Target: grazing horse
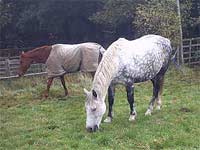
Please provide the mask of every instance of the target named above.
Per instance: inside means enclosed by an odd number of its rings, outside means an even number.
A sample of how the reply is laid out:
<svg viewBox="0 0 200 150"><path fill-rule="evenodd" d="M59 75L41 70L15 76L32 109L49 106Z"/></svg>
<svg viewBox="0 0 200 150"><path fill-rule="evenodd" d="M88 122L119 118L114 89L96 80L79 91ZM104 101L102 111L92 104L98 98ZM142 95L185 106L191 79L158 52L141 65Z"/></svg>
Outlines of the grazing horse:
<svg viewBox="0 0 200 150"><path fill-rule="evenodd" d="M45 46L37 48L27 52L22 52L21 56L20 57L20 66L18 71L18 75L21 76L25 74L25 73L32 63L36 62L37 63L46 63L48 76L47 85L47 89L44 94L45 97L48 97L50 87L54 78L56 77L60 77L61 82L65 91L65 95L68 95L68 91L65 84L64 75L67 73L72 73L80 71L84 72L88 72L92 74L93 77L102 56L105 50L102 46L96 43L82 43L80 44L75 44L71 45L67 44L57 44L50 46Z"/></svg>
<svg viewBox="0 0 200 150"><path fill-rule="evenodd" d="M124 84L126 87L127 97L130 107L130 115L129 120L134 122L136 115L136 111L134 105L134 83L145 82L143 81L151 80L153 84L153 95L145 115L150 115L153 109L154 104L157 100L158 109L160 109L161 103L161 97L164 78L165 73L168 68L170 60L171 62L172 52L171 45L169 40L163 37L156 35L147 35L138 39L130 41L123 38L121 38L111 44L106 51L99 65L95 74L93 82L91 91L84 90L86 97L86 101L85 105L86 111L86 127L88 131L96 131L99 127L101 121L106 109L105 98L108 89L108 102L109 106L108 115L104 122L111 122L113 117L112 111L112 107L114 102L114 96L115 94L114 85L118 83Z"/></svg>

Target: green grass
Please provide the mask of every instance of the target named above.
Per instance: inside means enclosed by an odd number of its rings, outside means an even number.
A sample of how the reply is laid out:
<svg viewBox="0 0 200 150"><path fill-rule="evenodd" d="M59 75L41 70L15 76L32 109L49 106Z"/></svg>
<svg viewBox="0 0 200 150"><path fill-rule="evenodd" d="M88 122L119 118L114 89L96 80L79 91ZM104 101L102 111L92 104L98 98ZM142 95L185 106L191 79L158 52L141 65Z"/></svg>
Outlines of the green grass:
<svg viewBox="0 0 200 150"><path fill-rule="evenodd" d="M128 149L144 150L153 149L165 149L190 150L200 149L200 73L199 69L192 69L184 68L183 74L173 69L168 71L166 76L163 97L163 105L161 111L155 110L151 116L144 116L147 107L152 94L152 86L150 82L142 83L136 85L135 93L136 107L138 115L136 121L132 123L128 121L129 115L129 106L126 99L126 95L124 87L118 86L116 90L116 99L114 107L115 118L111 124L102 123L99 131L95 133L88 133L85 129L85 118L86 116L84 106L85 98L83 92L83 87L89 88L91 84L91 80L81 75L70 75L65 78L68 83L69 93L69 97L64 97L64 91L59 80L55 80L50 92L50 96L47 100L42 98L42 94L46 87L46 77L32 77L13 80L0 81L0 149L4 150L11 149L36 149L40 150L53 149L100 149L104 150L117 149L121 150Z"/></svg>

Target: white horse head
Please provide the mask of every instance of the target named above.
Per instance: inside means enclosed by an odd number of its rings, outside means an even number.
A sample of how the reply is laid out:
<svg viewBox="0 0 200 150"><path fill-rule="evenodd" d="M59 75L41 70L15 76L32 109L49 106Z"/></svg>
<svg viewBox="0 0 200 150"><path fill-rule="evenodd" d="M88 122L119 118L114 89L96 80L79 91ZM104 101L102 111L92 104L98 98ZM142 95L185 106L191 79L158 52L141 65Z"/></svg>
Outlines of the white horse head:
<svg viewBox="0 0 200 150"><path fill-rule="evenodd" d="M107 93L108 88L111 82L111 79L114 73L116 72L118 63L114 62L116 61L115 56L115 48L111 49L113 50L108 51L108 53L105 51L104 55L98 67L94 77L92 89L91 91L87 91L85 88L84 91L85 92L87 99L86 97L86 102L85 106L86 110L86 127L88 131L93 132L91 131L96 131L99 127L103 116L106 110L105 98ZM114 65L110 65L111 62Z"/></svg>
<svg viewBox="0 0 200 150"><path fill-rule="evenodd" d="M103 116L106 110L106 105L103 99L101 99L99 95L95 90L91 90L90 92L85 89L84 88L84 92L86 95L86 100L85 105L87 118L86 116L86 128L89 132L93 132L94 130L94 132L98 129L101 122Z"/></svg>

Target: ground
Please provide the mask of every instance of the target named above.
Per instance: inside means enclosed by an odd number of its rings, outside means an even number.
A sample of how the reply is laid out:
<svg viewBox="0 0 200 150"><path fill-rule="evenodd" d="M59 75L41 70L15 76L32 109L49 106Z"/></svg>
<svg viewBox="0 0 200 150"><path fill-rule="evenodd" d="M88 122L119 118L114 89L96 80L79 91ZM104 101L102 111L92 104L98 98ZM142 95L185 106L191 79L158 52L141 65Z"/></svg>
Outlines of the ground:
<svg viewBox="0 0 200 150"><path fill-rule="evenodd" d="M165 80L163 98L163 105L161 111L155 110L151 116L144 116L145 112L152 94L152 86L150 82L141 83L136 85L135 92L136 108L138 115L134 123L128 122L129 114L129 108L124 87L118 86L116 92L116 100L114 106L114 118L111 124L102 123L99 131L95 133L88 133L85 128L85 118L86 116L84 107L85 97L83 93L83 87L89 88L91 84L90 78L78 74L65 76L68 83L69 93L69 97L64 97L64 92L58 79L56 80L50 92L50 97L46 99L41 98L43 92L46 86L46 77L31 77L12 80L0 81L0 149L64 149L100 149L104 150L119 149L142 149L146 150L151 149L187 149L200 149L200 85L200 69L182 68L183 73L172 68L167 73Z"/></svg>

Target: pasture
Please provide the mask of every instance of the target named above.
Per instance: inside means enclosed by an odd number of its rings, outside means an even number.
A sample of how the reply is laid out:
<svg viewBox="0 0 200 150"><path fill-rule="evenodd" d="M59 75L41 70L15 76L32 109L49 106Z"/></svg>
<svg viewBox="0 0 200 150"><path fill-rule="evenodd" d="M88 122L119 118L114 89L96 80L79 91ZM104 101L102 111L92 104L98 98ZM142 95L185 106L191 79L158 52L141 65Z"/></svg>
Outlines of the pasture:
<svg viewBox="0 0 200 150"><path fill-rule="evenodd" d="M117 85L116 94L116 100L114 106L114 118L111 124L102 123L99 131L94 133L88 133L85 128L85 97L83 93L83 86L90 90L91 80L88 76L76 74L72 75L67 75L65 78L69 92L69 96L65 98L60 80L55 80L51 88L49 98L45 99L41 98L42 94L46 87L46 76L36 77L29 77L11 80L0 81L0 149L69 149L103 149L101 150L110 149L142 149L146 150L151 149L200 149L200 85L200 72L199 68L193 69L184 67L182 73L173 68L167 71L164 87L162 110L154 110L152 116L144 116L145 112L152 94L152 84L148 82L137 84L135 90L136 109L138 114L135 123L128 122L129 114L129 105L126 99L126 93L124 87ZM103 116L106 117L107 113Z"/></svg>

